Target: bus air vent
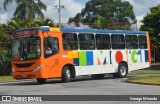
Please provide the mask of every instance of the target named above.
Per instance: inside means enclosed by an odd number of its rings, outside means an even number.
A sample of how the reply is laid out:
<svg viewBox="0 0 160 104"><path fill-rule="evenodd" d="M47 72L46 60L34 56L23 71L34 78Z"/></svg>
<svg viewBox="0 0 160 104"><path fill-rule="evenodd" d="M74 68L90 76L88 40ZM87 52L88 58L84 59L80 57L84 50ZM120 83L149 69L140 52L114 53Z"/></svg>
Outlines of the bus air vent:
<svg viewBox="0 0 160 104"><path fill-rule="evenodd" d="M34 63L26 63L24 64L14 64L16 67L20 68L24 68L32 66Z"/></svg>

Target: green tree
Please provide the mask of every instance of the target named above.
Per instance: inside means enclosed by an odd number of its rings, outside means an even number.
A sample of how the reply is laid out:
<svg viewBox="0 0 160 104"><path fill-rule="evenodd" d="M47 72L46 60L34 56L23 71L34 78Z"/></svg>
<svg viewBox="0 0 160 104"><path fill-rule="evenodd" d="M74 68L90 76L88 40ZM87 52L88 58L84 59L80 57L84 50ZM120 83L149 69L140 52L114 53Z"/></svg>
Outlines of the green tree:
<svg viewBox="0 0 160 104"><path fill-rule="evenodd" d="M159 49L160 43L159 44L160 40L160 24L159 26L160 22L160 5L155 6L150 8L150 13L149 13L145 16L143 18L141 22L144 24L142 26L141 24L140 30L147 31L149 32L150 36L151 48L157 49L156 50L157 54L156 55L156 61L160 62L160 56L159 51L160 53L160 47Z"/></svg>
<svg viewBox="0 0 160 104"><path fill-rule="evenodd" d="M160 22L160 5L156 5L158 6L152 7L150 9L150 13L145 16L144 17L142 21L140 21L144 24L142 26L141 24L140 30L147 31L149 32L151 39L150 37L152 45L158 46L157 45L160 40L159 38L160 30L160 24L159 26Z"/></svg>
<svg viewBox="0 0 160 104"><path fill-rule="evenodd" d="M103 27L101 27L102 29L106 28L110 28L112 24L113 26L114 24L114 28L117 29L122 29L127 26L130 27L130 22L134 22L136 21L134 11L133 13L133 8L131 4L127 1L123 2L120 0L90 0L86 3L85 8L82 9L81 13L76 14L76 16L74 17L69 18L68 24L73 22L78 23L96 23L97 19L98 21L100 17L102 21L103 21L101 25ZM120 23L120 26L116 24ZM106 23L105 24L105 25L102 24ZM100 25L99 23L98 25Z"/></svg>
<svg viewBox="0 0 160 104"><path fill-rule="evenodd" d="M0 27L0 76L3 75L10 75L11 73L10 74L11 70L11 63L10 65L11 57L11 46L10 48L11 44L11 36L6 34L5 35L5 30L4 25L1 24Z"/></svg>
<svg viewBox="0 0 160 104"><path fill-rule="evenodd" d="M35 0L4 0L4 1L3 5L5 10L7 10L6 7L11 3L14 1L17 3L17 6L15 11L13 15L18 18L23 19L21 20L28 19L35 19L37 15L38 16L44 18L44 14L43 14L42 10L45 10L46 12L46 7L47 9L46 5L41 2L41 0L36 0L39 2L35 2Z"/></svg>
<svg viewBox="0 0 160 104"><path fill-rule="evenodd" d="M12 18L9 20L8 20L6 24L3 24L3 28L6 30L4 30L5 34L11 35L12 34L14 30L16 30L24 28L28 28L35 27L34 21L33 23L31 19L29 19L21 20L21 19L14 17Z"/></svg>
<svg viewBox="0 0 160 104"><path fill-rule="evenodd" d="M4 29L2 25L0 23L0 39L1 41L4 37Z"/></svg>
<svg viewBox="0 0 160 104"><path fill-rule="evenodd" d="M54 26L54 21L48 18L47 19L39 18L34 21L35 26L47 26L54 27L55 25Z"/></svg>

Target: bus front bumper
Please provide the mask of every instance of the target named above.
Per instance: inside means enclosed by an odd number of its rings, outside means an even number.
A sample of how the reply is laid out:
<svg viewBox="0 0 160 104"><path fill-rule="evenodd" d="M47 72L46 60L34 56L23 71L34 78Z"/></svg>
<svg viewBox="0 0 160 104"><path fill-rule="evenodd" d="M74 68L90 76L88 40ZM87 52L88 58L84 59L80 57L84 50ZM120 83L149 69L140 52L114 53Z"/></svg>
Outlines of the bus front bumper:
<svg viewBox="0 0 160 104"><path fill-rule="evenodd" d="M32 72L12 72L12 75L14 79L31 79L36 78L35 74Z"/></svg>
<svg viewBox="0 0 160 104"><path fill-rule="evenodd" d="M43 78L44 77L41 71L42 71L42 67L41 69L42 66L40 65L31 71L16 71L13 67L12 70L12 75L14 79L28 79L39 78Z"/></svg>

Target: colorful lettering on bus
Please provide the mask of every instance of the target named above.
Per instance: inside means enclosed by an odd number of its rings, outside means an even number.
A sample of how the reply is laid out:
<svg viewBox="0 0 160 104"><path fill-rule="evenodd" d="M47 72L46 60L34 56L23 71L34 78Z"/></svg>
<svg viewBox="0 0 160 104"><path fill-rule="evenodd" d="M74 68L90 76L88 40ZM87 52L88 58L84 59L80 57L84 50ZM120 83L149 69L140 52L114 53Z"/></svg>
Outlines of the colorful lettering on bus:
<svg viewBox="0 0 160 104"><path fill-rule="evenodd" d="M76 51L68 51L68 58L72 58L73 59L74 65L79 66L97 65L99 65L112 64L113 60L114 62L115 60L118 65L120 62L125 60L126 61L127 59L131 59L130 62L135 63L140 62L138 63L146 62L150 61L148 59L148 50L138 50L128 51L128 49L124 55L123 52L119 51L115 51L117 52L114 54L112 54L112 51L80 51L74 52ZM125 59L124 60L125 54L126 56L128 52L129 53L128 57ZM112 55L116 58L114 59L111 58ZM142 58L142 56L143 54L144 55L143 57L145 58ZM141 53L143 52L144 54Z"/></svg>

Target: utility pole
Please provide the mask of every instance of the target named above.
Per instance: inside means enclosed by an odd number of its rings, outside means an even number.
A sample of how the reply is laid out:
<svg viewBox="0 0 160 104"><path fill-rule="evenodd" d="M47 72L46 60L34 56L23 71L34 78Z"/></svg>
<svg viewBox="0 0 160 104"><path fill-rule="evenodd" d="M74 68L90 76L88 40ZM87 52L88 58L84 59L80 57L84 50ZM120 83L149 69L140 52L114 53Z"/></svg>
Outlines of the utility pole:
<svg viewBox="0 0 160 104"><path fill-rule="evenodd" d="M2 9L0 6L0 11ZM1 20L1 16L0 14L0 18Z"/></svg>
<svg viewBox="0 0 160 104"><path fill-rule="evenodd" d="M59 0L59 5L56 5L55 8L56 9L58 10L59 18L59 28L61 28L61 9L64 9L64 7L65 6L61 5L61 1Z"/></svg>
<svg viewBox="0 0 160 104"><path fill-rule="evenodd" d="M61 10L60 12L61 7L60 0L59 1L59 7L58 11L59 15L59 29L61 26Z"/></svg>

